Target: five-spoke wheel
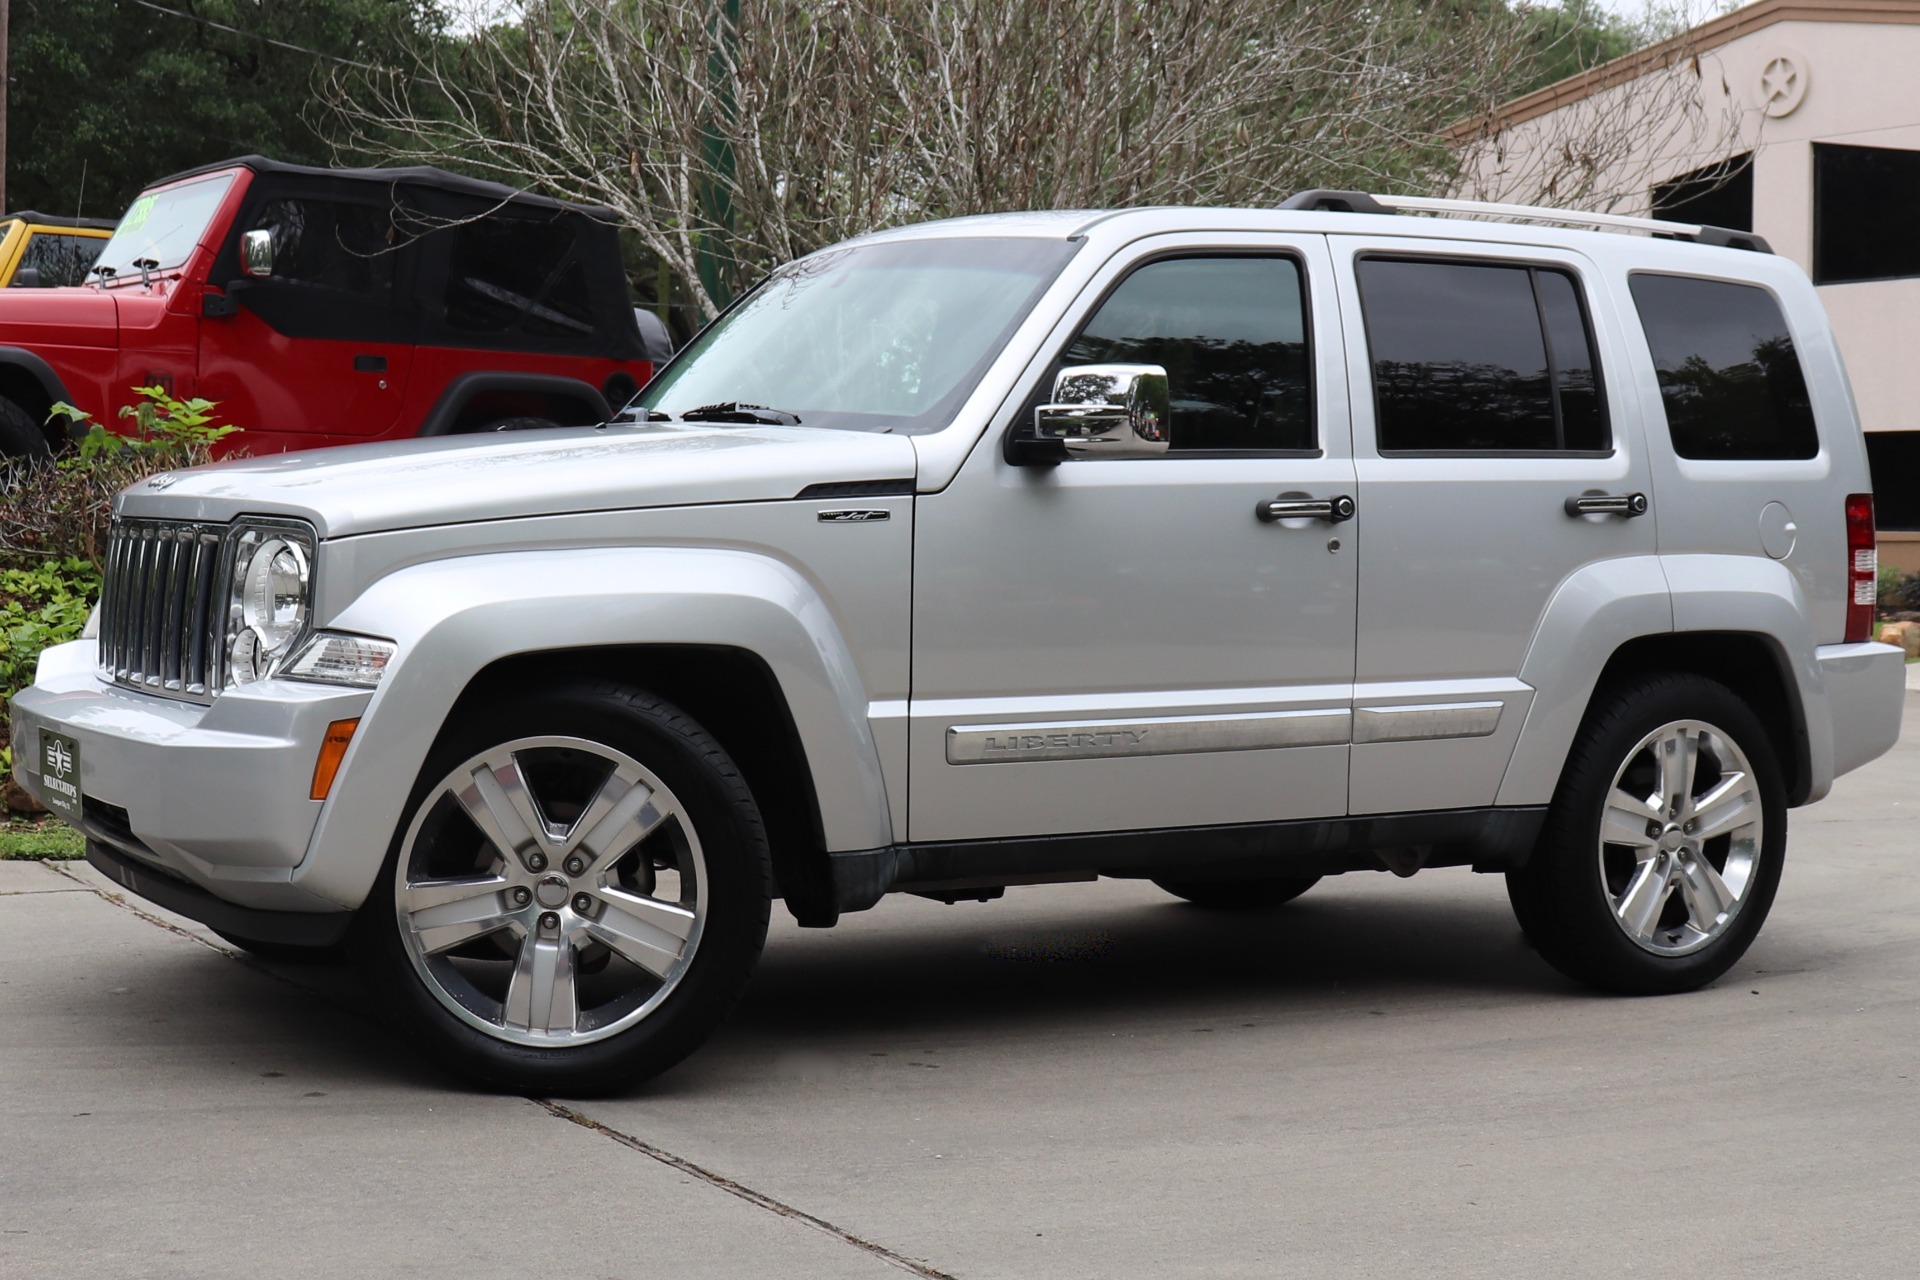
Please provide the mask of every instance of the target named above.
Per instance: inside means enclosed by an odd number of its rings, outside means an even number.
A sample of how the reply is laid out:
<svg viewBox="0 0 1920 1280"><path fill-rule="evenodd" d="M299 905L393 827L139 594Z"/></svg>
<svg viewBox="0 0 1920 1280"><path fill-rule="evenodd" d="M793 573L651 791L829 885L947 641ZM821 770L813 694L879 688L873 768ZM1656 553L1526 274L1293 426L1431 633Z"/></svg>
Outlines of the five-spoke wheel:
<svg viewBox="0 0 1920 1280"><path fill-rule="evenodd" d="M366 907L356 933L400 1017L447 1065L495 1084L527 1089L592 1090L618 1086L662 1070L697 1045L735 1000L764 941L769 897L766 843L751 796L725 753L692 720L662 701L622 686L582 686L511 700L478 723L452 726L430 761L391 854L386 894Z"/></svg>
<svg viewBox="0 0 1920 1280"><path fill-rule="evenodd" d="M1778 884L1784 855L1785 787L1770 741L1753 711L1727 688L1699 676L1670 674L1604 688L1571 751L1542 836L1527 866L1508 875L1510 897L1524 929L1545 958L1568 974L1606 989L1652 993L1691 989L1718 977L1743 954L1765 918Z"/></svg>

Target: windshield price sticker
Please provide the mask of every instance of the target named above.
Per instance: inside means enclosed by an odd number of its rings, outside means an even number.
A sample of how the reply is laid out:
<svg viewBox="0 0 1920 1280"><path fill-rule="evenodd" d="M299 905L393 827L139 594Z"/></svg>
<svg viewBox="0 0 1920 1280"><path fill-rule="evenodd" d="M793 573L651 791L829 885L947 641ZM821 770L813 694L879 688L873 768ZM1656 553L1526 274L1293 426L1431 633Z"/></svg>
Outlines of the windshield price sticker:
<svg viewBox="0 0 1920 1280"><path fill-rule="evenodd" d="M83 808L80 784L80 747L74 739L44 731L39 734L41 798L48 808L63 817L78 822Z"/></svg>

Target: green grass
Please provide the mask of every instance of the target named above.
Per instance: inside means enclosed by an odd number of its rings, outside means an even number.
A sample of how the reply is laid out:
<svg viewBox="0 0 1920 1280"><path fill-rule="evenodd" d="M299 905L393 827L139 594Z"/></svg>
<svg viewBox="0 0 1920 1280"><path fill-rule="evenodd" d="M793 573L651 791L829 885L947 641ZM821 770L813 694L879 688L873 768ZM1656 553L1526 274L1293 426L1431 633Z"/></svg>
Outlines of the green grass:
<svg viewBox="0 0 1920 1280"><path fill-rule="evenodd" d="M15 819L0 826L0 860L72 860L84 857L84 839L79 831L57 820L36 821Z"/></svg>

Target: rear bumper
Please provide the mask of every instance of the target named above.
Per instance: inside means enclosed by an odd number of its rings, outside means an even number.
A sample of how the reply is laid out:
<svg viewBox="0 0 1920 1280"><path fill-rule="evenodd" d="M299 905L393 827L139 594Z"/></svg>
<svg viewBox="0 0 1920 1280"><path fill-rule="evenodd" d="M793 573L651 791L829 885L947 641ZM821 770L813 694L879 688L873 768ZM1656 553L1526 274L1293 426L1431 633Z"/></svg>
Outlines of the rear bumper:
<svg viewBox="0 0 1920 1280"><path fill-rule="evenodd" d="M1831 718L1833 773L1836 777L1871 761L1889 750L1899 738L1905 701L1905 655L1900 648L1875 642L1817 647L1814 653Z"/></svg>
<svg viewBox="0 0 1920 1280"><path fill-rule="evenodd" d="M14 695L12 726L17 775L25 789L45 801L37 762L42 731L66 736L79 745L79 785L86 805L81 825L91 844L107 847L128 865L158 873L126 887L189 916L208 917L146 892L146 881L183 883L234 906L274 912L336 912L339 908L290 882L312 839L322 804L309 798L316 756L330 722L358 717L371 697L367 692L272 680L224 695L207 707L125 690L100 681L94 671L96 643L83 639L43 653L35 684Z"/></svg>

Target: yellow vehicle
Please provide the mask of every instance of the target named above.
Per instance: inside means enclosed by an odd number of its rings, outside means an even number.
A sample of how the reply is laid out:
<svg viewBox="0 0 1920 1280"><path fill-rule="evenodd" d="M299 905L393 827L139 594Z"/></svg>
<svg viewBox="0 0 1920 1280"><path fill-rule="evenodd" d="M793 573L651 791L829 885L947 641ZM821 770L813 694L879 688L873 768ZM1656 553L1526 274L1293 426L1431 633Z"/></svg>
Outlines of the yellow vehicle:
<svg viewBox="0 0 1920 1280"><path fill-rule="evenodd" d="M59 287L83 284L89 270L115 228L115 221L99 219L76 219L25 211L0 217L0 287Z"/></svg>

